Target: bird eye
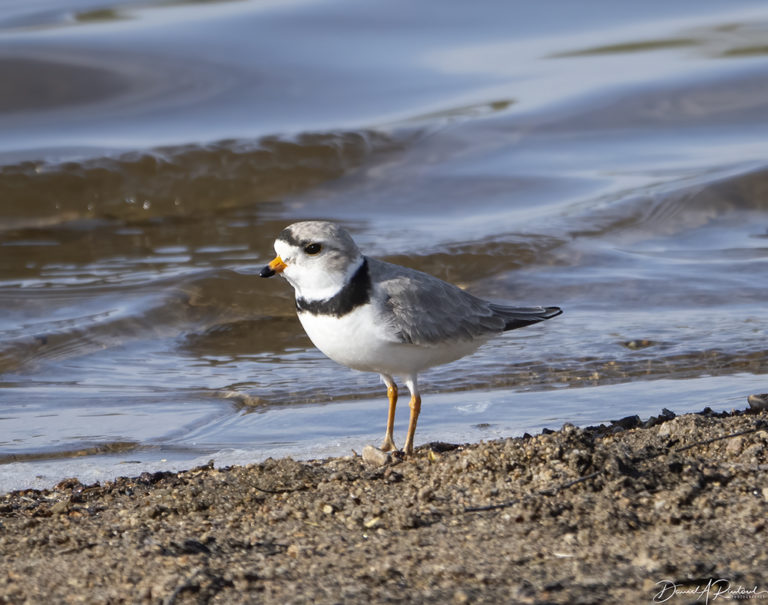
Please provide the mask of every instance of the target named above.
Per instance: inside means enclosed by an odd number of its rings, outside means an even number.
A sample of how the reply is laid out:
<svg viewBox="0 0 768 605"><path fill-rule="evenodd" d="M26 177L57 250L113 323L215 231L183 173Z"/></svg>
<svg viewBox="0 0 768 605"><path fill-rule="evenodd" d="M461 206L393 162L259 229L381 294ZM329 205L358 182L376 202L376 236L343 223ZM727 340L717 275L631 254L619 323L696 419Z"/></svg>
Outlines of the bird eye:
<svg viewBox="0 0 768 605"><path fill-rule="evenodd" d="M321 244L317 243L311 243L304 247L304 252L310 255L314 255L318 254L321 250L322 248Z"/></svg>

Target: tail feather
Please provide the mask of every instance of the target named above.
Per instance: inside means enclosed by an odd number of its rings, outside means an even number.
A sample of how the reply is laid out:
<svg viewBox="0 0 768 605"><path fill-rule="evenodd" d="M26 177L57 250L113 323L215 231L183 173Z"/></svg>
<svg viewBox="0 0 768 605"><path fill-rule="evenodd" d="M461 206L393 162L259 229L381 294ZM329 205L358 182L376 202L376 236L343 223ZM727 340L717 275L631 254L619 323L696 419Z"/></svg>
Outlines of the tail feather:
<svg viewBox="0 0 768 605"><path fill-rule="evenodd" d="M542 321L547 320L562 314L562 310L558 307L512 307L494 304L491 304L490 307L494 314L505 321L504 331L510 330L530 325Z"/></svg>

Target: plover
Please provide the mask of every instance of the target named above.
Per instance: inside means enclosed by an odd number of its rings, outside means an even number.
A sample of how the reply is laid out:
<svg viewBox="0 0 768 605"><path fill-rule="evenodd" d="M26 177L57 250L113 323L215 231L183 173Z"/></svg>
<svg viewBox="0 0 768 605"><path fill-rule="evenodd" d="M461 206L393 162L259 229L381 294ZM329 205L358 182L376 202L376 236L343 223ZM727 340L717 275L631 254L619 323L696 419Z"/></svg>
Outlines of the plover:
<svg viewBox="0 0 768 605"><path fill-rule="evenodd" d="M424 369L454 361L472 353L492 336L555 317L563 312L557 307L515 307L496 304L476 297L455 286L423 272L368 257L362 254L348 232L336 224L322 220L293 223L279 234L273 246L277 255L260 273L260 277L270 277L279 272L293 286L298 317L310 339L319 350L336 362L357 370L379 373L387 389L389 407L385 436L381 447L383 451L395 450L393 431L398 392L395 377L402 378L410 393L410 419L403 451L406 455L413 454L414 436L421 406L417 376Z"/></svg>

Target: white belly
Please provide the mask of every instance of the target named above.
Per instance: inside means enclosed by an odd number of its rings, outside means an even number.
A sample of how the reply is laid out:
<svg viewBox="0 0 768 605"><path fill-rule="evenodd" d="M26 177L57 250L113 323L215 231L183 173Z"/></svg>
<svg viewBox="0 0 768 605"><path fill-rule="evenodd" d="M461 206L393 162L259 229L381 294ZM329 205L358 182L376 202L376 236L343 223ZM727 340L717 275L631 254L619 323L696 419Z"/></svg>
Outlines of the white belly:
<svg viewBox="0 0 768 605"><path fill-rule="evenodd" d="M370 305L364 305L339 318L327 315L313 315L309 313L299 313L299 318L307 334L315 346L327 356L338 363L362 371L370 371L395 376L412 376L424 369L453 361L474 352L485 340L422 346L397 342L382 324Z"/></svg>

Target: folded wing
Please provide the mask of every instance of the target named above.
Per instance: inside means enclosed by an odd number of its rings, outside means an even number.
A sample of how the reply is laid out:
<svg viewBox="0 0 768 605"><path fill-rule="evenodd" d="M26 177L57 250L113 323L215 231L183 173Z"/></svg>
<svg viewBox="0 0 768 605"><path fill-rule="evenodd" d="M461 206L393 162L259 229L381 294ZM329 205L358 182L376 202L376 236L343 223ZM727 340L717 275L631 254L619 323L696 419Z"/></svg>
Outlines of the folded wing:
<svg viewBox="0 0 768 605"><path fill-rule="evenodd" d="M488 337L494 334L539 322L560 314L561 310L556 307L512 307L494 304L474 296L453 285L427 274L374 259L368 258L371 277L378 290L377 299L381 301L379 311L389 326L393 339L399 342L421 345L437 345L449 341L465 341Z"/></svg>

